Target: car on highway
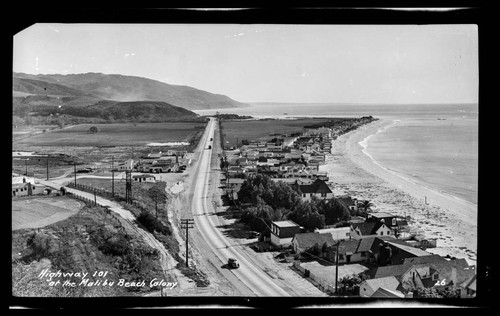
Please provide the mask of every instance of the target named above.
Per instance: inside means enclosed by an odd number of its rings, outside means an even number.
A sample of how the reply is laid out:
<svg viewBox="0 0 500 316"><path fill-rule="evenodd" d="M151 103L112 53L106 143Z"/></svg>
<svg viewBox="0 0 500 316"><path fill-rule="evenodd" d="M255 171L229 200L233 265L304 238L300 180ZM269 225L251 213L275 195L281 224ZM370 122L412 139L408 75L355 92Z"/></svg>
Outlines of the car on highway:
<svg viewBox="0 0 500 316"><path fill-rule="evenodd" d="M233 258L229 258L227 264L229 268L239 268L240 265L239 264L237 260Z"/></svg>
<svg viewBox="0 0 500 316"><path fill-rule="evenodd" d="M209 144L208 149L211 149L213 147L210 145Z"/></svg>

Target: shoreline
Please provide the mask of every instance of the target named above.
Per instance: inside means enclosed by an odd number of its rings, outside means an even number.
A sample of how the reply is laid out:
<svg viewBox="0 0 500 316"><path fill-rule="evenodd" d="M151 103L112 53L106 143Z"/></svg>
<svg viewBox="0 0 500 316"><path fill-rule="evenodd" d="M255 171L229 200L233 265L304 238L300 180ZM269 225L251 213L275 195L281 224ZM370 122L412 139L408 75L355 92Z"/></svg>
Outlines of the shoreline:
<svg viewBox="0 0 500 316"><path fill-rule="evenodd" d="M448 254L455 257L464 258L471 264L476 264L477 238L477 205L409 179L383 167L371 158L364 150L369 138L380 130L387 128L396 121L389 119L380 120L363 126L355 130L340 136L332 145L332 153L320 170L328 172L332 189L335 195L341 195L346 194L373 202L375 211L384 211L405 217L410 216L410 227L413 232L418 232L429 238L437 238L437 248L428 248L428 252L439 254L444 256ZM428 204L424 204L426 196Z"/></svg>

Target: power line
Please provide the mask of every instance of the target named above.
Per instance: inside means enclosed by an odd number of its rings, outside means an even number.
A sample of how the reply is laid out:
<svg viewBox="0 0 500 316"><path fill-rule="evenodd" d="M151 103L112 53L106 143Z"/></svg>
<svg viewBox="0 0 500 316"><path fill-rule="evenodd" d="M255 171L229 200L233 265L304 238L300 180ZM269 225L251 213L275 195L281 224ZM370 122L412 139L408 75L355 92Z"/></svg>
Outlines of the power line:
<svg viewBox="0 0 500 316"><path fill-rule="evenodd" d="M189 233L188 233L190 228L194 228L194 219L181 219L181 228L186 230L186 267L188 267L188 249Z"/></svg>

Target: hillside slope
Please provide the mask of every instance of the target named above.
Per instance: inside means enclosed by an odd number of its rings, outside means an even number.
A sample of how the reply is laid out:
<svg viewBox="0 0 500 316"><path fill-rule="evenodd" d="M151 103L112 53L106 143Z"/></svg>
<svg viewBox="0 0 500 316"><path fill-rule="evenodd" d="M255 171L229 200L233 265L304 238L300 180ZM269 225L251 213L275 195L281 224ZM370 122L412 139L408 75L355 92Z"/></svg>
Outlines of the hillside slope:
<svg viewBox="0 0 500 316"><path fill-rule="evenodd" d="M238 102L224 95L215 94L188 86L172 85L146 78L113 74L91 73L62 75L58 74L45 74L35 75L20 73L13 73L14 81L13 90L26 93L40 93L52 95L60 95L64 93L69 93L73 96L83 95L96 97L104 100L127 101L136 101L140 100L153 101L160 101L191 110L238 107L246 106L246 104Z"/></svg>

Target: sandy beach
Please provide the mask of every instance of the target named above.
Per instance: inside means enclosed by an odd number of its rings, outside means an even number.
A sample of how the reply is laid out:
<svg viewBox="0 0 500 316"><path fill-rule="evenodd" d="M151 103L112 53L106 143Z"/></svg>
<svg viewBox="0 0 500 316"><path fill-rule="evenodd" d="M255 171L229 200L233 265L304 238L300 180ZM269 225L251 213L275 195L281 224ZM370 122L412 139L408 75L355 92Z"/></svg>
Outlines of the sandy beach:
<svg viewBox="0 0 500 316"><path fill-rule="evenodd" d="M476 265L477 237L477 205L443 192L438 191L382 167L363 152L363 146L359 144L369 136L393 123L393 120L380 120L343 135L333 142L332 154L327 157L326 165L320 166L320 170L328 172L333 193L337 195L347 194L360 199L369 200L374 204L373 211L386 211L397 215L410 217L409 223L412 232L417 232L429 238L437 238L437 248L430 248L426 251L445 256L449 255L459 258L464 258L471 264Z"/></svg>

